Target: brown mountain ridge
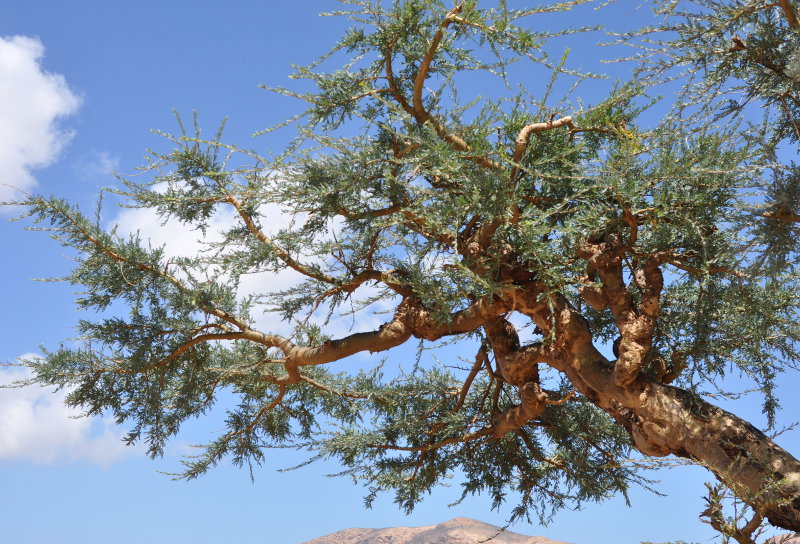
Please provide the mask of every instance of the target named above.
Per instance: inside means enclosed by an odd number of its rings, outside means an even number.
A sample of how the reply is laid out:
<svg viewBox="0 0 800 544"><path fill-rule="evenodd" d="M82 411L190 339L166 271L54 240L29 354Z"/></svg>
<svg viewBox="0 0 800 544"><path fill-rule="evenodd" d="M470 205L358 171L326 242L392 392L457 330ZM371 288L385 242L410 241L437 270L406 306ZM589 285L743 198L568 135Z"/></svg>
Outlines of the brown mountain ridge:
<svg viewBox="0 0 800 544"><path fill-rule="evenodd" d="M439 524L419 527L400 527L373 529L365 528L353 528L339 531L301 544L478 544L484 542L488 544L569 544L564 542L554 540L539 536L528 536L505 530L490 524L467 518L460 517Z"/></svg>

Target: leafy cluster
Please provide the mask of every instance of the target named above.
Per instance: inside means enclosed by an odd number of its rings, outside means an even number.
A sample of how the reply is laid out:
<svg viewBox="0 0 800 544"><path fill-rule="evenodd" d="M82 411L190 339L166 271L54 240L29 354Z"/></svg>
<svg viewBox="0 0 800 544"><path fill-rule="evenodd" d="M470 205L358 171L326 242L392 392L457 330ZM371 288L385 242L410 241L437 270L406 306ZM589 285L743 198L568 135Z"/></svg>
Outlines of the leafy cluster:
<svg viewBox="0 0 800 544"><path fill-rule="evenodd" d="M488 493L497 508L512 494L519 504L513 516L536 515L544 521L557 509L625 492L632 483L648 485L632 462L631 424L601 408L556 371L542 379L553 399L541 413L512 432L496 435L497 421L523 403L523 389L502 374L500 358L483 328L459 329L458 320L479 301L496 301L535 282L539 301L557 293L578 310L599 347L620 336L619 324L609 307L588 305L584 293L602 282L587 270L586 246L599 243L622 248L624 291L636 305L648 296L636 276L652 261L664 269L664 287L644 371L654 381L671 372L676 384L696 394L727 393L720 380L733 371L750 378L763 396L769 426L779 403L774 393L777 374L798 362L797 164L780 161L782 146L797 145L799 31L775 5L741 0L657 3L663 26L623 38L632 44L666 35L661 44L640 56L643 85L622 84L596 103L551 102L549 95L559 77L586 78L549 59L544 44L587 29L535 32L521 22L586 3L570 2L531 9L483 8L474 0L452 6L439 0L345 2L354 25L320 62L297 69L295 78L310 81L312 92L277 91L308 103L306 114L295 120L297 138L275 160L222 142L221 132L206 141L199 130L166 136L174 149L150 155L149 180L127 179L117 192L127 206L154 209L165 223L176 221L205 234L216 216L229 211L235 217L196 256L178 258L133 236L106 229L61 199L31 197L28 215L78 256L68 281L82 289L76 304L93 315L79 324L82 347L63 346L31 362L38 383L71 387L68 403L132 424L129 441L146 440L151 455L158 456L185 421L201 415L232 394L224 432L196 458L187 459L184 477L197 477L228 455L236 464L262 463L268 448L291 446L313 450L312 458L334 458L369 489L368 504L378 492L394 491L397 503L408 511L445 479L460 477L464 494ZM388 334L401 325L423 341L448 337L479 352L467 368L418 362L387 378L381 366L338 374L325 366L366 336L330 339L325 328L343 315L362 316L378 308L394 316L372 335ZM507 83L512 62L530 60L547 82L540 97L503 87L510 96L462 101L465 74L480 73ZM649 89L674 77L686 83L676 107L653 123L647 117L660 105ZM276 293L266 284L245 292L243 277L287 271L298 274L296 285ZM296 327L286 337L259 328L264 311ZM763 105L765 118L754 122L745 111L752 101ZM532 326L531 340L555 343L554 335ZM322 69L342 57L344 65L330 72ZM509 304L502 315L514 319L516 307Z"/></svg>

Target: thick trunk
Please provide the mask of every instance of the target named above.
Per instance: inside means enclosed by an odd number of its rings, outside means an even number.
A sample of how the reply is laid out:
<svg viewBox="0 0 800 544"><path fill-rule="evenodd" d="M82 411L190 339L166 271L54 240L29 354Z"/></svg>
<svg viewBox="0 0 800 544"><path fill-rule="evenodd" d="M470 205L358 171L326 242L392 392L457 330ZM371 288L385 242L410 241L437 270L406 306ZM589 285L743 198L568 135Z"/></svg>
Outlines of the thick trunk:
<svg viewBox="0 0 800 544"><path fill-rule="evenodd" d="M680 388L639 380L623 390L614 383L613 367L603 367L603 359L591 364L582 363L582 371L569 370L567 374L578 374L596 403L623 424L629 430L636 448L645 455L658 456L674 455L692 459L710 470L742 499L763 514L773 525L800 532L800 462L748 422ZM588 367L596 365L602 368L588 372Z"/></svg>
<svg viewBox="0 0 800 544"><path fill-rule="evenodd" d="M661 384L652 384L644 395L641 406L632 411L638 419L631 429L637 449L647 454L656 455L660 452L689 457L704 465L743 499L765 515L771 524L795 531L800 531L800 462L748 422L681 389Z"/></svg>
<svg viewBox="0 0 800 544"><path fill-rule="evenodd" d="M674 455L691 459L708 468L743 500L764 515L772 525L794 531L800 531L800 462L748 422L713 405L685 390L657 382L641 374L628 384L617 379L614 361L609 361L594 347L588 326L580 314L563 298L556 296L547 303L535 294L528 297L518 308L533 319L544 331L555 329L553 351L559 355L546 362L566 375L581 393L613 417L630 432L634 446L645 455L660 456ZM553 309L556 319L552 321Z"/></svg>

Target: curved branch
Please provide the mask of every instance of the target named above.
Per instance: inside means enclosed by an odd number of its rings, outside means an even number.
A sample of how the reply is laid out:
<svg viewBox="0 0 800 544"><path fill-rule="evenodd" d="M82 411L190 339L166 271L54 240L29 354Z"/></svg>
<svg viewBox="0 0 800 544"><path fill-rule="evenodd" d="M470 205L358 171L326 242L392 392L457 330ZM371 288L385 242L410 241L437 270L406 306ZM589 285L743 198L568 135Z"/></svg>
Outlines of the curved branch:
<svg viewBox="0 0 800 544"><path fill-rule="evenodd" d="M402 93L396 82L392 66L392 56L391 49L393 44L391 43L387 45L385 56L385 68L390 90L395 99L407 113L415 117L415 112Z"/></svg>
<svg viewBox="0 0 800 544"><path fill-rule="evenodd" d="M453 248L456 240L452 234L446 233L438 233L430 229L428 223L424 218L417 215L408 209L402 210L402 215L407 218L402 224L417 233L430 240L434 240L448 247Z"/></svg>
<svg viewBox="0 0 800 544"><path fill-rule="evenodd" d="M283 336L263 333L248 329L242 333L242 337L265 346L280 349L294 366L309 366L329 363L363 351L375 352L388 350L405 342L412 336L422 339L434 341L446 336L465 333L480 327L489 319L509 310L509 304L502 299L494 297L485 297L476 301L465 309L453 313L448 323L437 323L421 304L409 298L405 299L398 307L393 319L374 331L355 333L346 337L328 341L318 346L299 346Z"/></svg>
<svg viewBox="0 0 800 544"><path fill-rule="evenodd" d="M392 67L391 50L391 45L386 49L385 67L390 91L402 108L421 124L430 121L438 136L450 145L454 150L462 152L469 152L473 150L466 141L461 137L448 131L441 122L435 119L431 113L425 109L422 99L424 85L430 71L430 66L444 36L444 31L454 22L458 22L459 18L456 16L463 10L463 5L459 4L447 13L444 20L437 31L421 64L416 76L413 89L412 104L409 104L397 86ZM471 161L487 169L504 171L503 166L487 157L479 155L466 157Z"/></svg>
<svg viewBox="0 0 800 544"><path fill-rule="evenodd" d="M244 338L244 333L230 332L225 333L211 333L198 336L193 338L172 352L169 356L155 364L149 366L143 371L146 371L161 367L178 358L187 351L200 343L218 340L232 340Z"/></svg>
<svg viewBox="0 0 800 544"><path fill-rule="evenodd" d="M539 383L538 362L548 362L554 357L549 347L540 342L534 343L521 347L518 335L513 325L503 317L498 317L488 321L483 327L490 345L494 353L499 372L506 382L520 387L532 382Z"/></svg>
<svg viewBox="0 0 800 544"><path fill-rule="evenodd" d="M229 194L226 199L235 209L244 222L248 230L259 240L266 245L274 250L280 260L287 266L307 277L326 283L336 284L336 279L320 271L315 270L295 260L273 240L264 233L255 223L251 215L244 209L242 205L234 196Z"/></svg>
<svg viewBox="0 0 800 544"><path fill-rule="evenodd" d="M583 288L581 292L585 300L594 307L602 309L608 305L621 336L619 347L619 356L615 364L615 375L619 385L629 385L637 378L652 344L653 333L660 308L660 298L663 287L663 278L660 268L661 263L666 259L665 255L647 256L644 268L633 270L632 284L642 292L642 300L636 305L624 280L622 261L623 256L636 242L638 229L635 216L626 211L625 217L631 228L631 233L627 242L623 245L617 237L612 237L607 241L596 243L587 243L580 253L581 257L587 258L587 280L596 273L602 281L602 288Z"/></svg>
<svg viewBox="0 0 800 544"><path fill-rule="evenodd" d="M338 293L352 293L359 287L368 281L373 281L382 283L398 294L404 297L408 297L413 294L411 290L398 282L394 274L399 271L395 270L384 272L376 270L367 270L356 274L346 282L336 287L329 289L317 298L318 303L327 298Z"/></svg>
<svg viewBox="0 0 800 544"><path fill-rule="evenodd" d="M431 44L423 59L416 77L413 92L413 107L416 117L423 121L429 119L429 114L425 109L422 103L422 93L430 68L433 59L446 30L448 26L454 22L456 17L463 9L463 4L459 4L447 13L444 20L434 36Z"/></svg>
<svg viewBox="0 0 800 544"><path fill-rule="evenodd" d="M479 349L472 367L458 395L458 399L454 408L450 411L455 414L462 408L471 387L478 373L488 362L488 356L484 345L482 345Z"/></svg>
<svg viewBox="0 0 800 544"><path fill-rule="evenodd" d="M520 404L508 409L497 417L492 427L492 436L495 438L501 438L509 432L518 430L532 420L540 416L544 411L548 404L549 397L545 391L540 387L538 383L530 382L519 388Z"/></svg>
<svg viewBox="0 0 800 544"><path fill-rule="evenodd" d="M519 133L515 142L515 147L513 155L513 162L517 163L521 160L529 141L530 137L534 134L566 126L572 130L574 129L573 116L566 116L559 119L530 124L524 127ZM515 180L519 172L519 167L512 167L511 179Z"/></svg>

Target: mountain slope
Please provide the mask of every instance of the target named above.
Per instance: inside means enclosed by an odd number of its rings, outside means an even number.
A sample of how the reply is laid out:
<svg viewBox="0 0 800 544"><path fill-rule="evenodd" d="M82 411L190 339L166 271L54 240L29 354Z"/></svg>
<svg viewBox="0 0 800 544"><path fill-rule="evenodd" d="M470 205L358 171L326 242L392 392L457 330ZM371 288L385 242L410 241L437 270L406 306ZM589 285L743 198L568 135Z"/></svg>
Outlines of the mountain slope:
<svg viewBox="0 0 800 544"><path fill-rule="evenodd" d="M440 524L418 527L400 527L377 529L357 528L347 529L309 541L302 544L477 544L489 540L486 544L568 544L542 537L531 537L508 531L502 531L499 527L467 518L456 518Z"/></svg>

